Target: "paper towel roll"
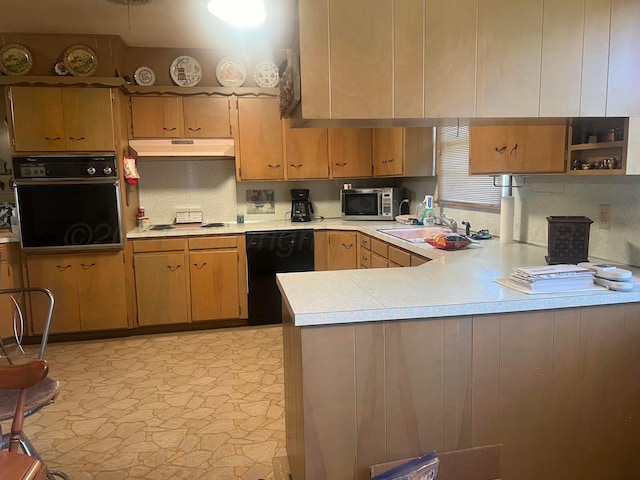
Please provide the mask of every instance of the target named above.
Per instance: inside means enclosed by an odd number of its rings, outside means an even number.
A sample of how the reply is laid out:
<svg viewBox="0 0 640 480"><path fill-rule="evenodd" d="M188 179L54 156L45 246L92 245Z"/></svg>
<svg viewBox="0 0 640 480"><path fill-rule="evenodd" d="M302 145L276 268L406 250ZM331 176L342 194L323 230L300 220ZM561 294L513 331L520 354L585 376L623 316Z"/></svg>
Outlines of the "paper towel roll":
<svg viewBox="0 0 640 480"><path fill-rule="evenodd" d="M512 243L513 241L514 210L514 197L502 197L501 200L500 227L500 243Z"/></svg>

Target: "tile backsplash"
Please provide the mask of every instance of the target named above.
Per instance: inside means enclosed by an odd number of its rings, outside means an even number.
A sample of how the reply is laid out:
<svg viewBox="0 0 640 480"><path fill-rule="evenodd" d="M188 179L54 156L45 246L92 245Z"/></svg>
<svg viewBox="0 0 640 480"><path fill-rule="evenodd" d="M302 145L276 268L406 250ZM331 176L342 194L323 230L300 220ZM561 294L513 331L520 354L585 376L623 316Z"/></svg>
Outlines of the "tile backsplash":
<svg viewBox="0 0 640 480"><path fill-rule="evenodd" d="M206 160L182 158L170 158L166 159L148 159L138 160L137 164L140 175L140 205L145 207L145 212L152 224L174 223L176 210L185 209L202 210L205 222L219 221L224 222L235 221L237 210L235 202L236 194L235 165L233 160Z"/></svg>
<svg viewBox="0 0 640 480"><path fill-rule="evenodd" d="M290 188L305 188L310 190L310 197L314 210L314 218L332 218L340 216L339 191L344 182L335 180L321 180L258 182L236 182L234 161L228 159L220 160L185 158L160 159L156 158L146 158L138 161L138 169L141 176L140 183L140 203L153 224L172 223L175 219L175 210L189 208L203 211L205 221L235 222L238 214L244 215L247 223L271 220L286 220L290 218L291 202ZM262 190L274 190L275 208L273 213L261 214L247 212L247 190Z"/></svg>

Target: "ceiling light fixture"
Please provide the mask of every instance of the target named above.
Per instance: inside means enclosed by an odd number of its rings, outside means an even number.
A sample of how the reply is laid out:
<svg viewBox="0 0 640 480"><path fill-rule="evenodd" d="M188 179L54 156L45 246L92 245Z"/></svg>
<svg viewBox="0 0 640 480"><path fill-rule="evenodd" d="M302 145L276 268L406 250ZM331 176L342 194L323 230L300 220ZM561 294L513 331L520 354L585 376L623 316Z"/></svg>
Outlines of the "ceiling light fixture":
<svg viewBox="0 0 640 480"><path fill-rule="evenodd" d="M209 12L226 22L237 27L253 27L264 23L266 16L266 12L265 5L263 0L210 0L207 5Z"/></svg>

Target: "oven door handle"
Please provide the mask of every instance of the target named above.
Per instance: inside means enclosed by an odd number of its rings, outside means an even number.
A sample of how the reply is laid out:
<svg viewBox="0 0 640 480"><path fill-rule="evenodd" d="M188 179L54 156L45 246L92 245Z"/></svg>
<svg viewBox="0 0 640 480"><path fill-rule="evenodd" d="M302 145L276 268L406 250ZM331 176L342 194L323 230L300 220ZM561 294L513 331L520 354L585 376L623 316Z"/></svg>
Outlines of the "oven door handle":
<svg viewBox="0 0 640 480"><path fill-rule="evenodd" d="M112 177L110 178L81 178L83 179L76 178L54 179L17 179L12 182L13 187L47 185L69 185L92 184L111 184L115 186L119 186L120 180Z"/></svg>

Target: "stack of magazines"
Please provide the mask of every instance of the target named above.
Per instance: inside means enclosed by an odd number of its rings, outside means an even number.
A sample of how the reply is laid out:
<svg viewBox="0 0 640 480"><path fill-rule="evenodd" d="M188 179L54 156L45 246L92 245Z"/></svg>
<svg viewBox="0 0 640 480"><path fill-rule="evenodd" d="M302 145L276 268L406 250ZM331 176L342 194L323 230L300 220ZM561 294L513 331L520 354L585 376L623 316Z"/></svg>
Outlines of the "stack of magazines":
<svg viewBox="0 0 640 480"><path fill-rule="evenodd" d="M532 293L550 293L592 289L594 288L594 273L591 269L569 264L559 264L534 267L523 267L515 268L507 280L512 283L514 287L519 287Z"/></svg>

